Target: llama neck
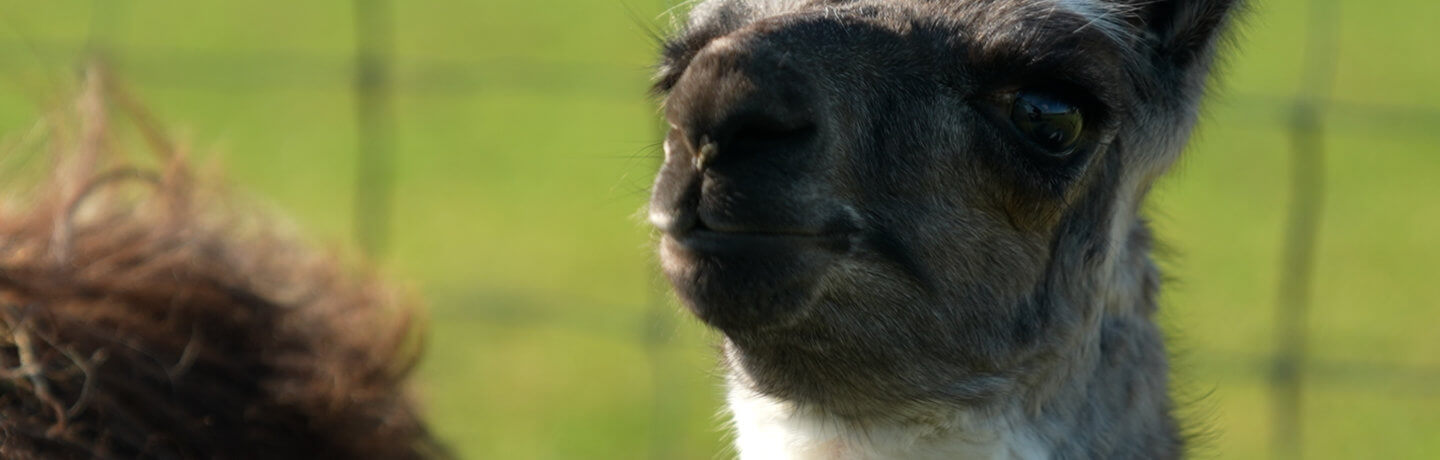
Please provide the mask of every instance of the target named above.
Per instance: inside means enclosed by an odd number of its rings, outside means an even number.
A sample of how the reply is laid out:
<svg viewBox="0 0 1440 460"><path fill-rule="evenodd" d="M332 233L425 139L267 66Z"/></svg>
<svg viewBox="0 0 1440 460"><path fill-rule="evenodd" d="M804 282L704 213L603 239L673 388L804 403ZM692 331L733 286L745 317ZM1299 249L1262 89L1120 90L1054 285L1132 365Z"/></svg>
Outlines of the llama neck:
<svg viewBox="0 0 1440 460"><path fill-rule="evenodd" d="M1135 346L1146 340L1123 336L1137 332L1131 328L1153 326L1117 323L1104 333L1098 348L1114 350L1098 359L1089 379L1075 381L1037 408L1018 402L983 408L948 405L897 407L895 413L875 418L857 418L838 415L824 409L760 394L732 378L727 399L736 432L735 444L741 459L816 460L944 459L1179 458L1180 449L1179 429L1169 413L1170 404L1166 391L1166 377L1141 372L1127 360L1164 360L1164 350L1150 351Z"/></svg>
<svg viewBox="0 0 1440 460"><path fill-rule="evenodd" d="M772 397L756 392L738 370L732 370L728 401L737 433L736 445L743 459L916 459L1173 458L1179 455L1180 439L1178 427L1170 414L1166 357L1160 332L1152 320L1159 275L1149 257L1149 234L1142 222L1134 222L1118 247L1107 272L1100 275L1112 289L1095 298L1096 324L1078 343L1021 389L983 407L935 402L896 407L890 413L868 417L839 415L820 407Z"/></svg>
<svg viewBox="0 0 1440 460"><path fill-rule="evenodd" d="M1181 455L1182 439L1168 392L1168 362L1161 331L1154 320L1161 277L1150 256L1152 237L1144 222L1130 214L1114 227L1110 256L1102 268L1096 271L1097 283L1105 288L1095 301L1095 325L1060 361L1063 365L1051 369L1050 382L1063 382L1026 396L1038 430L1058 458L1177 458Z"/></svg>

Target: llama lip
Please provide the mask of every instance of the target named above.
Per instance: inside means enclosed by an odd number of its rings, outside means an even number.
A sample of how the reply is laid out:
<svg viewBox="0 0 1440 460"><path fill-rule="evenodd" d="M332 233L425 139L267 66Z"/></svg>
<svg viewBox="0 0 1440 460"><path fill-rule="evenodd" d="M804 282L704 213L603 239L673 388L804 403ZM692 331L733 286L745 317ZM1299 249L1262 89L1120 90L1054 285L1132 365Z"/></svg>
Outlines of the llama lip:
<svg viewBox="0 0 1440 460"><path fill-rule="evenodd" d="M691 219L684 219L685 227L676 226L677 219L662 219L671 226L662 227L661 255L662 267L684 304L704 322L726 333L737 333L782 324L793 318L812 302L817 291L817 281L839 260L849 256L858 227L843 213L833 213L831 219L813 219L811 224L773 219L746 219L730 214L707 214L702 210Z"/></svg>
<svg viewBox="0 0 1440 460"><path fill-rule="evenodd" d="M745 248L760 249L783 246L810 247L841 253L848 252L855 226L844 219L833 219L824 225L776 225L746 224L706 215L702 210L692 222L690 227L677 232L668 232L680 244L690 250L707 253L722 252Z"/></svg>
<svg viewBox="0 0 1440 460"><path fill-rule="evenodd" d="M707 228L702 225L681 234L673 236L679 244L690 250L705 253L725 252L743 248L757 248L768 246L812 246L842 253L849 249L850 235L846 233L773 232L761 231L718 231Z"/></svg>
<svg viewBox="0 0 1440 460"><path fill-rule="evenodd" d="M662 268L685 305L705 323L727 333L737 333L785 323L813 301L818 280L837 260L845 257L850 250L853 233L831 232L717 231L699 222L683 231L665 233L660 245Z"/></svg>

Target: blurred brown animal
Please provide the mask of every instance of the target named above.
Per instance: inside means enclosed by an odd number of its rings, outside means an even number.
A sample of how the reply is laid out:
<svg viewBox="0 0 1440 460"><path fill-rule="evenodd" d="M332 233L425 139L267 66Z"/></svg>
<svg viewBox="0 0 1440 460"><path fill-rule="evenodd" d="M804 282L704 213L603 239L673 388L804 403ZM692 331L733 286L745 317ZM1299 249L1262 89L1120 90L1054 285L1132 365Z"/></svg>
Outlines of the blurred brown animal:
<svg viewBox="0 0 1440 460"><path fill-rule="evenodd" d="M334 256L312 249L276 228L275 222L234 211L239 202L196 180L189 166L137 109L128 111L162 155L155 171L119 165L109 134L105 80L93 71L78 107L80 132L65 133L61 122L50 139L55 161L51 176L26 200L8 199L0 209L0 457L9 459L124 458L417 459L444 456L443 449L431 438L406 390L406 380L418 357L413 307L372 275L344 268ZM118 106L136 106L116 91Z"/></svg>

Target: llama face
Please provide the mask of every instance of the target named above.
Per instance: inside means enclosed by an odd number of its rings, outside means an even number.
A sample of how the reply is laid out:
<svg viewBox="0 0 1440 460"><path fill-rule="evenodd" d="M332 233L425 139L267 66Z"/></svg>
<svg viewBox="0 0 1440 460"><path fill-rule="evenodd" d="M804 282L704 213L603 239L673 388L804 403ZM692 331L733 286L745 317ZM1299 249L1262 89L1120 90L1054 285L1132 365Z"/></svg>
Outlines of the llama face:
<svg viewBox="0 0 1440 460"><path fill-rule="evenodd" d="M1208 53L1209 39L1169 50L1163 37L1193 26L1193 21L1146 21L1190 11L1164 2L1130 5L1097 1L716 1L696 6L687 30L667 47L660 83L670 128L651 204L651 220L664 234L660 247L664 270L686 305L704 321L724 332L739 377L770 395L856 408L920 399L979 400L1007 391L1027 372L1065 355L1057 351L1092 323L1098 306L1075 300L1113 256L1112 222L1130 215L1149 181L1171 161L1188 128L1205 70L1186 56Z"/></svg>

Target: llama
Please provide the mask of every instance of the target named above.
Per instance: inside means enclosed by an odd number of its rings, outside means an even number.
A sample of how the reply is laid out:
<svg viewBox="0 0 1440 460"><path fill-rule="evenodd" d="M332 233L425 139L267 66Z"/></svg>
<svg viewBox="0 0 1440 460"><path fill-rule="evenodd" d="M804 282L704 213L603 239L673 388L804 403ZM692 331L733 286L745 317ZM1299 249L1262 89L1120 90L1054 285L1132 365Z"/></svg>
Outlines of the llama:
<svg viewBox="0 0 1440 460"><path fill-rule="evenodd" d="M107 135L106 103L134 108L126 97L105 98L104 83L93 71L79 109L79 130L70 123L51 123L54 168L34 193L0 202L0 457L9 459L364 458L413 459L444 457L445 451L431 438L406 390L406 379L418 355L410 306L377 279L342 267L334 258L303 245L271 222L233 211L242 203L194 178L190 168L137 110L130 113L162 153L159 169L126 167L105 150L118 144Z"/></svg>
<svg viewBox="0 0 1440 460"><path fill-rule="evenodd" d="M685 307L723 335L729 404L742 459L1013 458L1174 458L1182 455L1185 437L1167 393L1168 365L1161 332L1153 320L1160 277L1149 255L1152 238L1140 210L1145 194L1180 153L1195 122L1216 49L1237 7L1236 0L709 0L694 6L684 29L665 46L657 86L670 128L650 204L649 219L660 231L661 266Z"/></svg>

